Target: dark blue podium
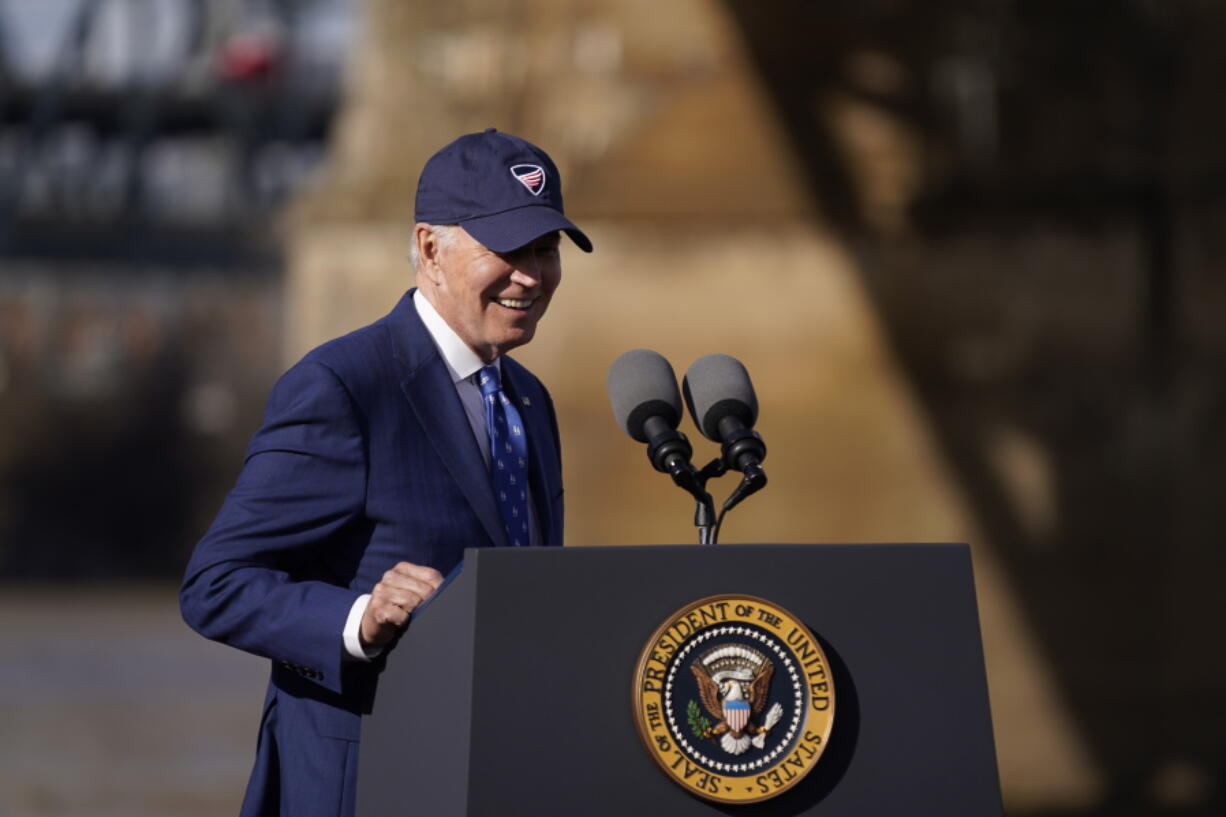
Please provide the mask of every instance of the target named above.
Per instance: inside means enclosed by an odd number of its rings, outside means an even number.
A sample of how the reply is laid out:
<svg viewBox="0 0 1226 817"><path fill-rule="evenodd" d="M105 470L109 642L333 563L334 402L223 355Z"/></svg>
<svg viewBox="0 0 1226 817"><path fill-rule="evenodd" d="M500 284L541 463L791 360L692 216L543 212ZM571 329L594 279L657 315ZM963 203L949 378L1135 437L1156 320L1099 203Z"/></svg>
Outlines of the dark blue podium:
<svg viewBox="0 0 1226 817"><path fill-rule="evenodd" d="M763 545L609 547L468 550L463 569L415 619L388 658L371 715L364 718L357 803L358 817L511 817L663 815L820 815L824 817L993 817L1002 811L969 549L959 544ZM797 786L765 802L738 806L707 801L684 790L663 774L643 747L632 716L631 687L637 659L651 633L667 616L696 599L723 593L755 595L788 609L816 635L829 661L838 697L833 729L821 760Z"/></svg>

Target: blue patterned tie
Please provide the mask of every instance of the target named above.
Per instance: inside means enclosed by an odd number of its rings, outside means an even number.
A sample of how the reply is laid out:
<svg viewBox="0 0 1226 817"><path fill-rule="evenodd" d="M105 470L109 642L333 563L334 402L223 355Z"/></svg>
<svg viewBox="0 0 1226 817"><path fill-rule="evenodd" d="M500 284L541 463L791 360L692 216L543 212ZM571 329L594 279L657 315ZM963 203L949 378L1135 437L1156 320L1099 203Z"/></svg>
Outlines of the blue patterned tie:
<svg viewBox="0 0 1226 817"><path fill-rule="evenodd" d="M490 445L490 464L491 480L509 544L513 546L527 546L529 542L529 528L527 494L527 475L528 451L525 426L519 413L502 389L498 366L490 365L482 368L478 375L478 383L483 397Z"/></svg>

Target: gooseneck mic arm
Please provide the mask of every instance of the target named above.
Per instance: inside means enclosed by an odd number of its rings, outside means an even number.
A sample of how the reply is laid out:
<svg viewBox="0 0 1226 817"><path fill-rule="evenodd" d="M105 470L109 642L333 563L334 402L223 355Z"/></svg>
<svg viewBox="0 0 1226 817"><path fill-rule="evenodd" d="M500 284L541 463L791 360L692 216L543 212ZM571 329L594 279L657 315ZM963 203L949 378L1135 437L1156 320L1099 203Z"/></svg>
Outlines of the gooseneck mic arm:
<svg viewBox="0 0 1226 817"><path fill-rule="evenodd" d="M721 452L721 461L727 469L740 471L744 475L740 483L723 505L719 518L722 522L722 515L767 484L767 476L761 465L766 453L765 445L758 433L752 429L744 426L739 419L733 416L729 416L720 421L721 437L723 441Z"/></svg>
<svg viewBox="0 0 1226 817"><path fill-rule="evenodd" d="M653 416L646 421L644 429L648 437L648 457L655 469L669 474L675 484L690 494L696 501L694 525L699 528L699 544L712 544L714 527L717 521L713 498L705 489L706 480L691 462L692 447L684 434L670 427L659 416Z"/></svg>

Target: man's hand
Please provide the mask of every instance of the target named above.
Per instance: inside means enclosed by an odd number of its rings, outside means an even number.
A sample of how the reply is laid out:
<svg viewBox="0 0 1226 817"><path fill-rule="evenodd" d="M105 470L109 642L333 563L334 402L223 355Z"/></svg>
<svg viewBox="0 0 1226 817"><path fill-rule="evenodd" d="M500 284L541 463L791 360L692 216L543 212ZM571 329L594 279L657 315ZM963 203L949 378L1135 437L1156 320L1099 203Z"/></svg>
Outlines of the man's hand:
<svg viewBox="0 0 1226 817"><path fill-rule="evenodd" d="M407 626L410 613L430 597L443 581L442 575L432 568L401 561L385 573L381 581L373 587L370 600L362 619L360 633L362 642L367 645L377 646L386 644L391 641L397 632Z"/></svg>

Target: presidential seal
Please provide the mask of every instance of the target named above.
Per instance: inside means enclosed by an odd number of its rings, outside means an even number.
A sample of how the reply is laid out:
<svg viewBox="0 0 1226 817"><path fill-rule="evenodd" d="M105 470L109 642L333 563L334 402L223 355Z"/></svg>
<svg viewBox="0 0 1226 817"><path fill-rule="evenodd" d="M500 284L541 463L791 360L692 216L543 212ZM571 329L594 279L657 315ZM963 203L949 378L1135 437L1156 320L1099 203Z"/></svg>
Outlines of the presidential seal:
<svg viewBox="0 0 1226 817"><path fill-rule="evenodd" d="M721 595L702 599L685 606L659 626L642 650L635 673L633 696L635 724L648 752L668 777L696 795L721 803L750 803L770 799L794 786L817 764L830 738L836 698L827 660L817 639L798 618L771 602L753 596Z"/></svg>

